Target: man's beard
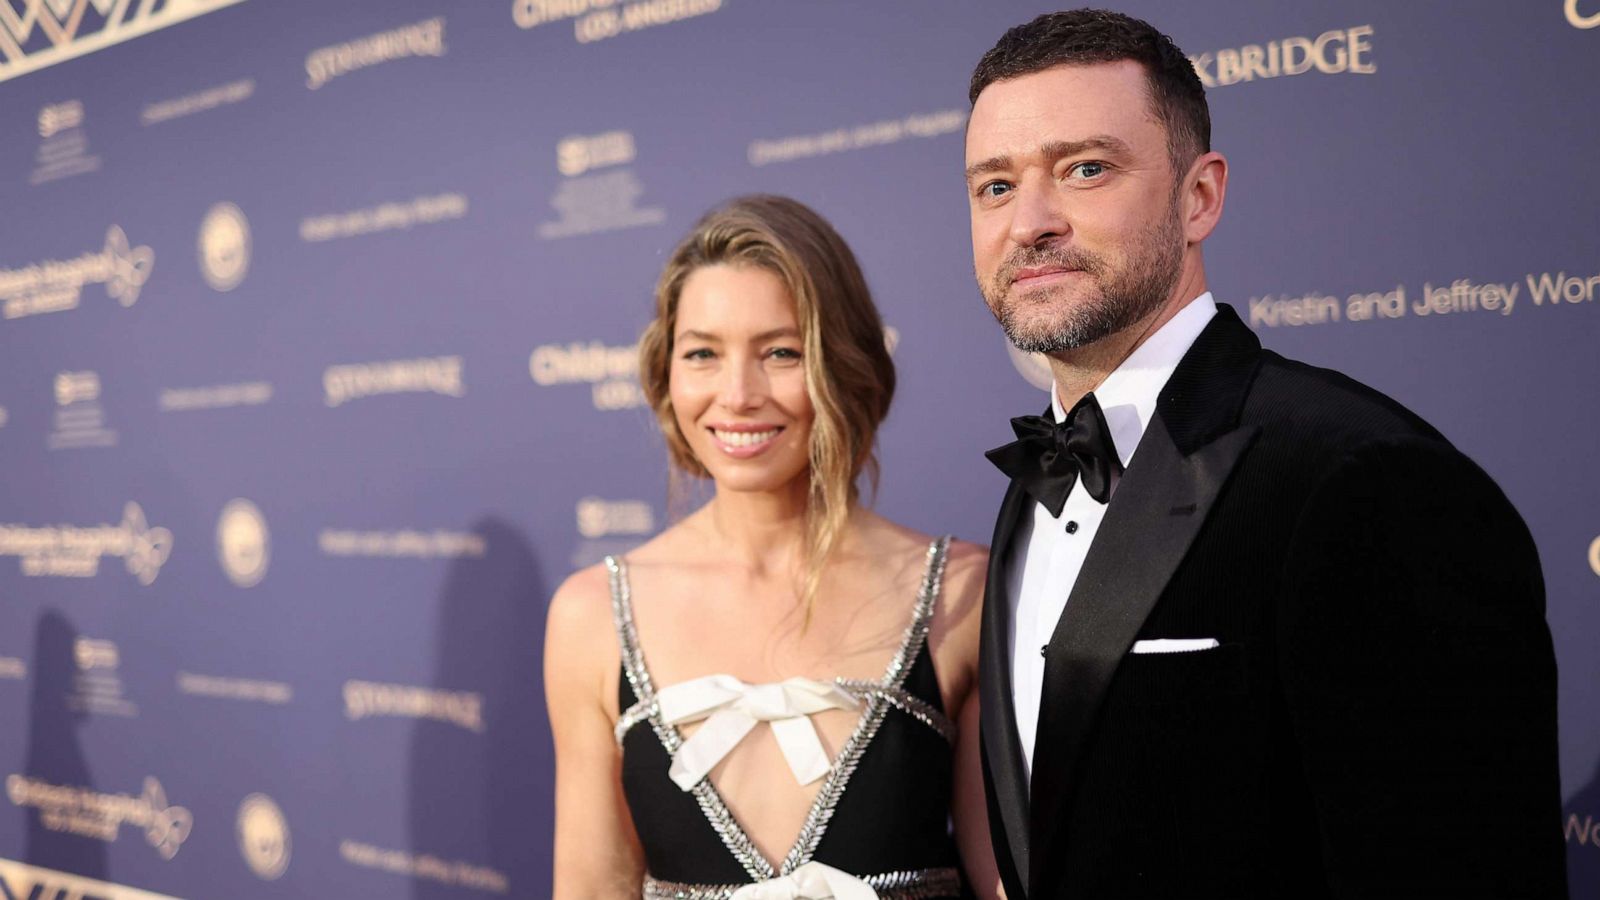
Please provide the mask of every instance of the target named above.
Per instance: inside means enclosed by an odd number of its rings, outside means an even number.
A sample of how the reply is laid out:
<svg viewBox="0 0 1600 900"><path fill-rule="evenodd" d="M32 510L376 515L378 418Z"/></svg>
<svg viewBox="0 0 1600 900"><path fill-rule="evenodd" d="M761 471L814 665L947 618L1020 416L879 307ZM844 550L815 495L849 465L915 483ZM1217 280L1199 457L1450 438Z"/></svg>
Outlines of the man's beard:
<svg viewBox="0 0 1600 900"><path fill-rule="evenodd" d="M1072 246L1045 244L1014 250L983 290L988 306L1012 343L1022 351L1050 354L1083 347L1130 327L1159 309L1166 301L1180 274L1183 246L1176 208L1140 234L1126 255L1124 265L1116 269L1101 256ZM1032 289L1026 296L1011 295L1012 279L1020 269L1048 265L1083 271L1093 283L1082 287L1056 286ZM1055 314L1043 323L1021 313L1044 308ZM1077 302L1068 302L1064 295L1075 288L1085 293Z"/></svg>

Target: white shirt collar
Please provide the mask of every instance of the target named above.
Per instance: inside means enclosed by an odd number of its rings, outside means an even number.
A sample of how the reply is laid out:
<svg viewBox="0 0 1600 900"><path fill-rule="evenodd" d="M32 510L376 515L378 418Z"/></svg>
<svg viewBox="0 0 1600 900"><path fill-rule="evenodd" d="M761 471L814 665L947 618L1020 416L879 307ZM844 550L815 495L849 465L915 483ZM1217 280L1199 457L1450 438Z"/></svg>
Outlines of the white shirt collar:
<svg viewBox="0 0 1600 900"><path fill-rule="evenodd" d="M1155 411L1159 394L1184 356L1217 311L1211 292L1205 292L1188 303L1121 363L1093 392L1100 404L1122 464L1128 466ZM1052 386L1050 393L1055 420L1062 421L1067 413Z"/></svg>

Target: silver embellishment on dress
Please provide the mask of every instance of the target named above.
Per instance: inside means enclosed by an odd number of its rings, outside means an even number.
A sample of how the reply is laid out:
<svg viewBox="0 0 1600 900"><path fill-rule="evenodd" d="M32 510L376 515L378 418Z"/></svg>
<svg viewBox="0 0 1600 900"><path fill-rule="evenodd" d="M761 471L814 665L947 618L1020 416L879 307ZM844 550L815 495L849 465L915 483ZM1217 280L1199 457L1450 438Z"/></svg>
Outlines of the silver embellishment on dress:
<svg viewBox="0 0 1600 900"><path fill-rule="evenodd" d="M880 900L933 900L937 898L952 898L960 896L960 875L954 868L899 871L862 877L878 894ZM727 900L744 885L691 884L663 881L646 876L643 885L642 900Z"/></svg>
<svg viewBox="0 0 1600 900"><path fill-rule="evenodd" d="M698 783L692 791L713 829L755 882L790 874L813 857L849 780L892 704L889 695L904 694L904 681L925 642L942 582L949 535L931 542L913 616L883 677L866 696L865 707L857 726L844 743L816 797L794 843L777 872L758 851L707 777ZM677 728L662 721L632 615L630 587L624 562L610 555L604 559L610 578L614 620L619 634L624 673L638 702L650 710L646 717L669 755L676 753L684 740ZM714 893L723 888L711 886L713 893L695 894L665 893L656 897L730 897L732 892ZM897 898L945 897L945 893L892 895ZM934 873L947 872L959 881L953 870L927 870ZM649 885L654 880L646 878L647 898ZM895 876L915 873L890 873Z"/></svg>
<svg viewBox="0 0 1600 900"><path fill-rule="evenodd" d="M924 700L905 690L893 690L885 688L876 682L839 678L834 682L845 691L863 700L871 696L879 696L889 703L940 734L947 742L954 743L957 738L957 729L954 723L942 712Z"/></svg>
<svg viewBox="0 0 1600 900"><path fill-rule="evenodd" d="M801 829L795 844L783 861L780 873L787 875L800 865L810 860L822 838L847 785L867 747L881 725L890 704L879 695L868 696L861 721L842 747ZM932 614L940 589L949 536L944 536L931 543L928 549L926 566L913 616L898 649L879 684L883 688L899 692L926 639Z"/></svg>
<svg viewBox="0 0 1600 900"><path fill-rule="evenodd" d="M638 701L620 715L614 729L615 742L621 747L627 733L633 726L654 716L659 714L659 705L655 703L646 703L642 701Z"/></svg>
<svg viewBox="0 0 1600 900"><path fill-rule="evenodd" d="M624 672L637 699L648 704L651 712L647 718L669 755L676 753L683 739L676 727L666 725L660 717L652 681L646 667L632 614L630 590L625 565L619 558L609 556L604 560L610 575L614 617L621 641ZM692 792L711 826L725 845L754 881L771 879L777 874L740 826L708 778L693 787Z"/></svg>

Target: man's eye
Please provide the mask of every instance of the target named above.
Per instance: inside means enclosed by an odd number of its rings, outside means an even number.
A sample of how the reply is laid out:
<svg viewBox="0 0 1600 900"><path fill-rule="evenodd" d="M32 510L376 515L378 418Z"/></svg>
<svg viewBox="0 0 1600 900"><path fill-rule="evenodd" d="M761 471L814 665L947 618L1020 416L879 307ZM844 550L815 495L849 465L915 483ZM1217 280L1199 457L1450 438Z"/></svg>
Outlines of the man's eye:
<svg viewBox="0 0 1600 900"><path fill-rule="evenodd" d="M1006 182L1000 181L991 181L986 183L979 188L979 195L988 198L997 198L1007 193L1012 189L1012 185Z"/></svg>
<svg viewBox="0 0 1600 900"><path fill-rule="evenodd" d="M1099 177L1105 173L1106 165L1096 162L1085 162L1074 165L1069 174L1082 180L1091 180Z"/></svg>

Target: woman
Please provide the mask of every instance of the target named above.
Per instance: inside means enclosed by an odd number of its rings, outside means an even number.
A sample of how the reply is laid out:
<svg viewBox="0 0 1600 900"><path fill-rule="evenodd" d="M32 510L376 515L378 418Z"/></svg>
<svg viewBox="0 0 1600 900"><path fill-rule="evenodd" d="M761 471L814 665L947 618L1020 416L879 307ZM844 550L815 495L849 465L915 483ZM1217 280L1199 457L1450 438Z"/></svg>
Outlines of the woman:
<svg viewBox="0 0 1600 900"><path fill-rule="evenodd" d="M977 758L976 661L985 552L972 544L932 539L876 515L858 504L856 482L863 469L875 476L874 437L891 401L895 378L879 318L852 253L835 231L809 208L787 198L753 195L710 212L673 253L657 286L655 318L641 340L641 383L661 425L676 470L712 481L714 498L642 547L569 577L552 600L546 639L545 682L557 756L555 897L881 898L962 896L956 842L970 880L987 897L996 885Z"/></svg>

